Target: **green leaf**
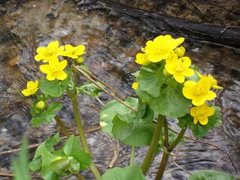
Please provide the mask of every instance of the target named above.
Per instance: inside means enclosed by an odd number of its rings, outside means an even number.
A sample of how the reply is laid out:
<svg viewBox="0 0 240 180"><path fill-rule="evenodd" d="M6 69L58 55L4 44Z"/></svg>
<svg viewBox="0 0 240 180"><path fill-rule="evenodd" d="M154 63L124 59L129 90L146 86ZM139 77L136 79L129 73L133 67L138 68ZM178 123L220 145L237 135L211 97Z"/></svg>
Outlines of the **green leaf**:
<svg viewBox="0 0 240 180"><path fill-rule="evenodd" d="M151 122L149 122L139 121L137 118L135 121L129 122L122 120L125 118L129 116L125 115L126 117L125 117L122 115L116 115L113 121L113 124L112 133L116 139L117 139L126 144L134 146L145 146L150 144L153 133L153 126Z"/></svg>
<svg viewBox="0 0 240 180"><path fill-rule="evenodd" d="M49 123L50 122L55 119L56 114L60 109L61 111L62 105L62 104L55 102L51 103L48 107L48 108L43 111L42 111L34 116L33 117L31 120L32 126L36 127L40 125Z"/></svg>
<svg viewBox="0 0 240 180"><path fill-rule="evenodd" d="M77 88L77 91L81 93L85 94L89 96L95 97L99 97L101 95L102 91L103 90L99 88L99 87L92 83L88 83L90 84L85 84Z"/></svg>
<svg viewBox="0 0 240 180"><path fill-rule="evenodd" d="M39 89L46 95L48 95L52 97L59 97L64 94L65 91L68 86L69 83L71 78L71 72L68 70L67 72L68 76L65 80L61 81L62 80L56 80L50 81L45 78L44 79L40 79L39 84Z"/></svg>
<svg viewBox="0 0 240 180"><path fill-rule="evenodd" d="M187 179L192 180L236 180L236 178L230 174L226 174L228 173L212 170L203 170L195 172Z"/></svg>
<svg viewBox="0 0 240 180"><path fill-rule="evenodd" d="M144 175L142 174L141 169L139 166L127 166L129 167L119 168L119 167L111 169L106 171L102 177L102 180L144 180L146 179Z"/></svg>
<svg viewBox="0 0 240 180"><path fill-rule="evenodd" d="M72 160L67 157L59 157L61 158L57 159L54 161L49 165L49 169L56 173L57 174L61 176L62 175L64 175L65 171L67 171L69 169L71 161Z"/></svg>
<svg viewBox="0 0 240 180"><path fill-rule="evenodd" d="M28 142L25 136L22 141L22 144L20 148L20 153L19 151L18 157L14 158L12 164L14 172L14 180L30 180L31 178L28 167L28 152L27 150Z"/></svg>
<svg viewBox="0 0 240 180"><path fill-rule="evenodd" d="M65 155L69 156L71 154L73 146L74 140L74 135L71 135L65 142L63 149L64 153L65 153Z"/></svg>
<svg viewBox="0 0 240 180"><path fill-rule="evenodd" d="M54 151L54 147L52 146L54 146L60 142L60 137L59 133L58 133L53 136L49 138L38 146L37 151L36 149L35 154L33 160L30 162L29 167L31 171L35 171L40 169L42 165L42 159L41 154L42 156L42 151L44 148L44 152L46 150L50 152L53 152Z"/></svg>
<svg viewBox="0 0 240 180"><path fill-rule="evenodd" d="M178 118L183 116L188 113L189 107L191 103L190 101L185 98L182 94L181 90L179 88L175 88L168 86L164 86L160 91L160 96L156 98L153 98L151 102L150 101L150 106L154 111L166 116L174 118Z"/></svg>
<svg viewBox="0 0 240 180"><path fill-rule="evenodd" d="M120 140L121 141L125 140L126 138L130 136L133 131L134 127L134 124L130 122L123 121L123 120L119 118L119 114L118 116L117 114L113 120L113 122L112 133L115 138Z"/></svg>
<svg viewBox="0 0 240 180"><path fill-rule="evenodd" d="M123 140L123 143L126 144L134 146L148 146L150 144L153 134L153 128L152 124L147 124L140 122L142 123L136 123L132 132L130 136Z"/></svg>
<svg viewBox="0 0 240 180"><path fill-rule="evenodd" d="M83 170L87 169L91 163L91 156L86 152L82 149L81 150L81 146L80 141L78 136L70 136L65 143L63 149L64 149L64 153L69 156L74 158L80 165L80 169ZM74 168L74 166L71 162L70 168Z"/></svg>
<svg viewBox="0 0 240 180"><path fill-rule="evenodd" d="M164 66L163 62L160 67L155 66L151 65L142 67L137 78L136 79L139 84L140 84L139 89L140 91L144 91L154 97L158 97L160 93L160 89L166 79L166 77L163 73Z"/></svg>
<svg viewBox="0 0 240 180"><path fill-rule="evenodd" d="M124 105L114 100L112 101L111 101L104 106L100 113L100 123L103 127L102 126L103 131L110 135L110 136L114 136L112 134L112 122L116 114L122 115L130 113L132 110L130 109ZM124 102L133 108L137 109L138 104L138 100L137 98L129 97Z"/></svg>

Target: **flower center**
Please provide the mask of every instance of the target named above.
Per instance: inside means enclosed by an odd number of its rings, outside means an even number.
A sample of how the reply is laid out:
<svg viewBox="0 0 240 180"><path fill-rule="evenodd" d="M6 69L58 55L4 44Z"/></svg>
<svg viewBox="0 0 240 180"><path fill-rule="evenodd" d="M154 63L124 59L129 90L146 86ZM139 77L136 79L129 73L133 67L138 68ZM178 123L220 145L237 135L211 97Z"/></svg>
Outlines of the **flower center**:
<svg viewBox="0 0 240 180"><path fill-rule="evenodd" d="M180 65L182 64L179 64L177 65L175 70L178 72L183 72L184 71L184 67L182 66Z"/></svg>

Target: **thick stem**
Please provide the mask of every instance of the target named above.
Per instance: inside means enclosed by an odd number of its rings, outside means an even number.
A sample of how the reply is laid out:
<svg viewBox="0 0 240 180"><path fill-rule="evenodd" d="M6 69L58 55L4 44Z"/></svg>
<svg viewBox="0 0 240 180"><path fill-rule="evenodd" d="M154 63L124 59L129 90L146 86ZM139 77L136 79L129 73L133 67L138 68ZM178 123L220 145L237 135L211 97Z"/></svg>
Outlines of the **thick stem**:
<svg viewBox="0 0 240 180"><path fill-rule="evenodd" d="M131 146L131 151L130 158L129 165L132 166L134 165L135 151L135 147L133 146Z"/></svg>
<svg viewBox="0 0 240 180"><path fill-rule="evenodd" d="M163 122L164 130L164 146L167 147L169 146L169 141L168 128L168 124L166 119L165 117Z"/></svg>
<svg viewBox="0 0 240 180"><path fill-rule="evenodd" d="M168 147L164 146L163 150L163 155L161 161L157 174L155 178L155 180L161 180L163 176L163 172L164 173L168 160L170 152L171 153L181 140L184 135L186 131L186 128L183 128L171 145L167 146ZM167 142L166 142L167 144L169 143ZM166 125L165 128L167 127ZM166 136L165 139L166 141ZM165 130L166 132L166 129Z"/></svg>
<svg viewBox="0 0 240 180"><path fill-rule="evenodd" d="M161 180L162 178L167 164L169 156L169 152L168 152L164 150L163 153L163 154L159 168L157 174L155 178L155 180Z"/></svg>
<svg viewBox="0 0 240 180"><path fill-rule="evenodd" d="M161 115L159 115L158 118L157 125L156 125L154 133L150 144L149 148L145 157L141 168L144 175L146 175L147 174L149 169L156 154L158 144L161 132L162 132L163 121L165 117Z"/></svg>
<svg viewBox="0 0 240 180"><path fill-rule="evenodd" d="M83 129L80 116L80 113L78 109L77 98L76 94L75 93L73 94L69 94L72 102L74 117L75 123L76 123L79 134L80 141L83 148L87 153L91 154L87 143L85 135ZM97 180L100 180L101 178L101 176L97 168L93 162L90 165L90 169L94 175Z"/></svg>

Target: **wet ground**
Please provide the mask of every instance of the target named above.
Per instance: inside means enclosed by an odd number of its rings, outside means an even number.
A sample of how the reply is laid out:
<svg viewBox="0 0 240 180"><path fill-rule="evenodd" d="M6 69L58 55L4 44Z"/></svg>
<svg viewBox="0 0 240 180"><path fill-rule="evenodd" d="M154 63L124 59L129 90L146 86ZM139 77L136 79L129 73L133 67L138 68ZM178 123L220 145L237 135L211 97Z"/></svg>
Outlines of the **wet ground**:
<svg viewBox="0 0 240 180"><path fill-rule="evenodd" d="M23 132L28 134L31 144L40 142L55 132L55 122L40 128L32 128L29 124L30 116L28 112L30 99L23 98L20 91L28 80L34 79L40 76L38 72L37 65L33 59L36 47L45 45L50 41L58 39L62 44L84 44L87 48L85 59L91 71L100 78L112 86L121 96L133 95L131 84L133 80L131 73L137 70L138 66L134 62L134 57L147 40L156 36L148 27L144 26L139 22L130 21L127 17L120 17L113 11L108 11L101 8L90 8L97 6L88 1L73 1L53 0L47 1L43 0L33 1L6 1L0 1L0 105L0 152L17 148ZM221 105L223 112L223 125L210 133L203 141L216 144L231 156L235 169L227 155L215 147L205 144L186 140L185 144L176 149L174 158L178 165L189 171L204 169L214 169L240 175L240 94L240 50L196 41L189 38L186 41L187 53L197 65L207 73L213 74L224 88L219 94L216 104ZM205 22L230 26L240 26L240 20L239 13L240 5L239 1L204 1L176 1L161 1L157 3L153 1L132 1L132 3L121 2L133 7L140 8L155 12L160 11L170 15L200 22ZM117 143L107 137L104 133L99 131L88 134L88 140L96 157L97 164L103 172L106 169L113 157L114 153L118 148ZM86 129L98 125L98 115L101 105L98 101L89 97L80 97L80 105ZM189 175L170 161L164 179L185 179ZM74 129L73 118L68 99L63 99L64 107L60 115L69 127ZM115 165L120 166L127 165L130 151L128 147L120 145L118 159ZM13 153L0 155L0 172L9 173L9 164ZM148 179L152 179L161 156L158 155L150 172ZM144 157L145 149L136 149L136 161L140 161ZM105 102L111 98L103 94L100 99ZM176 31L170 33L177 37ZM171 122L173 128L175 123Z"/></svg>

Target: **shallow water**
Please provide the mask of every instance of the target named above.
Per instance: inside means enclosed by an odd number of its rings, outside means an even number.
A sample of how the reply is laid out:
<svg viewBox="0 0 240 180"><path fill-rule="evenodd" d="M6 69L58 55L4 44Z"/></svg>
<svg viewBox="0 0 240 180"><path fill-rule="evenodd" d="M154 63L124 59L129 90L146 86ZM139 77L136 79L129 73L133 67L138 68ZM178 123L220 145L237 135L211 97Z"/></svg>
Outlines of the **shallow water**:
<svg viewBox="0 0 240 180"><path fill-rule="evenodd" d="M67 1L48 1L40 0L38 1L28 1L22 4L18 8L8 5L6 9L7 13L0 17L0 75L0 93L1 97L0 116L0 151L17 148L22 134L26 131L32 143L38 143L55 132L55 122L40 128L32 128L29 124L30 116L28 112L30 99L23 98L20 91L28 80L34 79L40 76L37 68L37 64L33 59L37 46L45 45L50 41L58 39L62 44L83 44L87 47L86 62L93 73L116 89L121 96L134 95L130 87L133 80L131 73L137 70L138 66L134 62L134 57L148 39L158 36L139 22L129 21L128 17L119 17L113 12L102 9L93 9L84 7L78 8L74 3ZM215 147L187 140L183 145L178 147L174 152L174 158L178 165L189 171L204 169L210 169L223 170L232 174L240 173L240 153L239 149L240 143L240 98L239 94L240 88L240 51L235 49L202 43L187 39L185 44L187 48L187 53L197 65L207 73L213 74L224 88L215 102L223 108L223 125L213 130L203 141L216 144L230 154L234 163L237 173L234 169L228 156ZM106 169L112 158L118 143L110 139L103 133L99 131L88 134L88 140L96 157L97 164L102 171ZM98 124L98 113L101 106L98 101L88 97L79 97L83 120L85 118L85 128ZM189 175L170 161L164 179L185 179ZM60 115L65 121L68 126L74 128L73 119L68 99L63 99L64 107ZM130 151L128 147L120 145L119 150L119 155L116 165L122 166L128 164L128 155ZM9 172L9 164L11 156L0 156L0 172ZM160 154L155 160L148 179L152 179L161 157ZM141 161L145 153L145 149L136 149L136 161ZM104 94L100 99L105 102L111 98ZM171 126L176 127L174 120ZM151 3L145 7L147 10Z"/></svg>

